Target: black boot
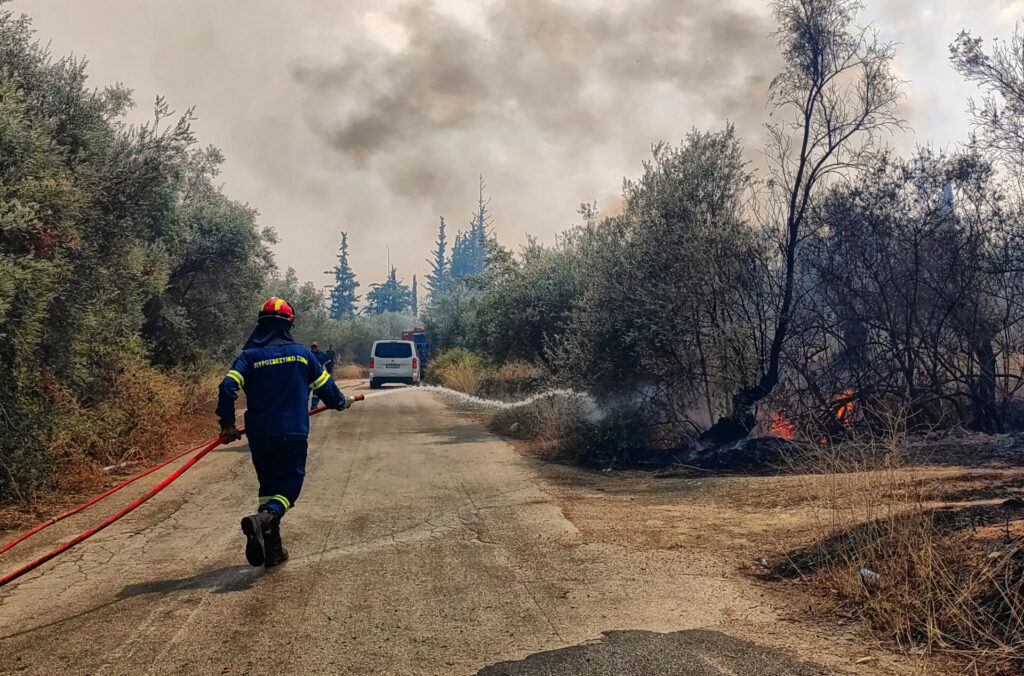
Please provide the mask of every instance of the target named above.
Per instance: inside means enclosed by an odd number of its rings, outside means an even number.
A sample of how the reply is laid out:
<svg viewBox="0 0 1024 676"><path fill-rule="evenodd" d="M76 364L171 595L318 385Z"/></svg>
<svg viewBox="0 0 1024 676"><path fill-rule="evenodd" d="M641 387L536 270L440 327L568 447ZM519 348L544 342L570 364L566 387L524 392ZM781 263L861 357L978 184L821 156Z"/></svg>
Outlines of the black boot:
<svg viewBox="0 0 1024 676"><path fill-rule="evenodd" d="M266 568L271 568L285 562L289 556L287 551L282 547L282 540L280 532L280 515L274 519L269 530L264 534L265 549L266 553L265 564Z"/></svg>
<svg viewBox="0 0 1024 676"><path fill-rule="evenodd" d="M245 552L248 563L254 567L263 565L267 559L267 535L272 526L279 518L275 512L268 508L261 508L257 513L243 518L241 522L241 528L247 539Z"/></svg>

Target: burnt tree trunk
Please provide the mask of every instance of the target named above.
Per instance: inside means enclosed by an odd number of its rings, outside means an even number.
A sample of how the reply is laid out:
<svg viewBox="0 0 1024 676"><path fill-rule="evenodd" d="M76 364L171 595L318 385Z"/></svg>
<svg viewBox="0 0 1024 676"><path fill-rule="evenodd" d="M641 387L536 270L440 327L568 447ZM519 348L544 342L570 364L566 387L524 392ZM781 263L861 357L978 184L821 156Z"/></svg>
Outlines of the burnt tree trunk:
<svg viewBox="0 0 1024 676"><path fill-rule="evenodd" d="M987 336L978 336L972 343L972 350L979 366L979 375L970 382L970 389L972 404L973 422L972 426L983 432L991 433L1002 432L1001 420L997 410L996 401L996 357L991 338Z"/></svg>
<svg viewBox="0 0 1024 676"><path fill-rule="evenodd" d="M767 367L757 384L745 387L732 397L732 409L728 415L722 417L700 436L700 441L717 445L727 444L747 437L757 424L754 408L756 404L769 395L778 384L782 349L788 332L791 319L799 229L806 207L808 194L804 193L803 204L797 208L798 191L793 190L786 250L786 272L782 303L768 358Z"/></svg>
<svg viewBox="0 0 1024 676"><path fill-rule="evenodd" d="M702 442L720 445L747 437L756 425L755 405L771 393L779 382L781 354L793 320L797 254L811 197L823 177L855 167L873 146L879 131L902 124L897 116L900 81L892 76L889 65L893 57L892 44L879 44L870 29L852 25L857 4L849 0L827 0L808 2L801 0L775 0L772 11L781 26L776 38L786 61L783 70L770 84L771 103L775 110L794 110L794 118L769 125L769 142L775 165L774 178L784 202L785 216L780 239L784 277L776 327L759 382L743 387L732 397L732 410L701 435Z"/></svg>

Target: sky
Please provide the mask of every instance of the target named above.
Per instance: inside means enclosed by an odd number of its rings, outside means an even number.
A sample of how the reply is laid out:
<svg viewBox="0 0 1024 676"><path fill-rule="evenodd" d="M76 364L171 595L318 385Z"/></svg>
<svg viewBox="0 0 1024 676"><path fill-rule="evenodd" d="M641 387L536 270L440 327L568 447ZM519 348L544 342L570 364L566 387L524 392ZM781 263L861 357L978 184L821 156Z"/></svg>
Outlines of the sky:
<svg viewBox="0 0 1024 676"><path fill-rule="evenodd" d="M121 82L135 91L134 121L149 120L156 95L163 95L179 113L194 106L199 141L219 147L227 158L220 177L226 193L259 209L261 224L274 227L280 240L274 249L279 268L293 267L301 280L327 286L343 229L349 233L350 261L363 291L387 275L388 256L406 282L426 276L440 216L445 218L450 235L468 226L483 175L498 239L516 249L530 234L547 244L576 221L579 204L595 202L603 213L615 213L623 179L638 176L654 142L678 142L692 129L718 129L732 121L745 142L752 167L758 168L768 84L780 67L767 0L91 0L15 0L7 6L32 17L39 37L55 53L86 57L92 87ZM980 94L949 68L948 46L963 28L986 40L1006 39L1024 15L1024 0L868 0L859 20L876 28L882 40L899 42L895 69L906 82L902 113L911 129L890 139L903 152L921 143L950 151L970 133L967 99Z"/></svg>

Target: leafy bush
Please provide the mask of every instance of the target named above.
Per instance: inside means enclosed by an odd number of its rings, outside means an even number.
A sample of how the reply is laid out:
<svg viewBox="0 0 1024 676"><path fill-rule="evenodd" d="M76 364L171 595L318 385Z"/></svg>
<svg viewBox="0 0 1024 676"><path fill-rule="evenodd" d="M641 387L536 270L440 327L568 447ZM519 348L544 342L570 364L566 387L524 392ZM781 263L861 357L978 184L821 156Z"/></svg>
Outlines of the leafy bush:
<svg viewBox="0 0 1024 676"><path fill-rule="evenodd" d="M33 36L29 19L0 10L0 406L0 499L16 496L26 499L53 479L54 471L71 463L105 462L131 447L164 439L147 432L168 421L185 406L189 365L212 358L225 358L237 348L273 261L268 248L274 233L256 226L254 210L223 195L215 181L221 156L215 149L199 150L188 113L174 120L167 104L158 99L152 123L131 127L124 118L132 103L129 91L121 87L87 89L84 62L69 58L55 60Z"/></svg>
<svg viewBox="0 0 1024 676"><path fill-rule="evenodd" d="M568 382L583 383L593 394L620 393L642 414L628 416L640 443L672 447L684 443L703 427L693 419L708 420L729 407L731 393L752 374L758 362L756 348L759 283L759 242L744 218L743 201L751 181L733 128L718 132L692 132L680 147L658 144L640 179L625 182L625 210L620 216L579 228L572 236L581 268L586 271L585 289L557 346L555 360Z"/></svg>
<svg viewBox="0 0 1024 676"><path fill-rule="evenodd" d="M488 282L475 301L472 325L480 350L497 363L518 360L543 364L550 369L550 348L557 344L568 328L576 303L583 293L584 267L578 253L569 247L545 248L531 241L517 257L491 269Z"/></svg>

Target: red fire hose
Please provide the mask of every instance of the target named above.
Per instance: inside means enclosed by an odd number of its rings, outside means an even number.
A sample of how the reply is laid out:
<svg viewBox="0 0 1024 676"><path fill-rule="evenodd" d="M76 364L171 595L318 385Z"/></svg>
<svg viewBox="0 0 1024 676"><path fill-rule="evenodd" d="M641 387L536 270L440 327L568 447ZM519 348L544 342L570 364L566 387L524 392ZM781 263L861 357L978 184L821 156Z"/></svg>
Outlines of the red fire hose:
<svg viewBox="0 0 1024 676"><path fill-rule="evenodd" d="M81 511L133 482L200 448L202 449L181 467L145 494L120 511L93 527L32 562L0 579L0 588L27 573L92 536L131 512L168 486L203 457L218 446L225 442L226 437L221 436L199 447L195 447L173 457L144 472L129 479L99 496L35 527L4 546L0 551L1 553L56 522L71 515ZM326 410L327 406L321 406L310 411L310 416ZM360 401L364 400L364 395L355 395L354 400Z"/></svg>
<svg viewBox="0 0 1024 676"><path fill-rule="evenodd" d="M199 449L214 440L207 440L201 444L176 455L145 471L130 478L87 502L64 512L41 523L32 529L24 533L15 539L0 547L0 555L19 543L44 529L60 521L81 511L138 480L171 463Z"/></svg>

